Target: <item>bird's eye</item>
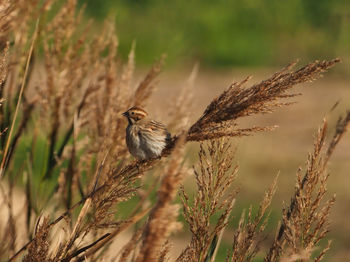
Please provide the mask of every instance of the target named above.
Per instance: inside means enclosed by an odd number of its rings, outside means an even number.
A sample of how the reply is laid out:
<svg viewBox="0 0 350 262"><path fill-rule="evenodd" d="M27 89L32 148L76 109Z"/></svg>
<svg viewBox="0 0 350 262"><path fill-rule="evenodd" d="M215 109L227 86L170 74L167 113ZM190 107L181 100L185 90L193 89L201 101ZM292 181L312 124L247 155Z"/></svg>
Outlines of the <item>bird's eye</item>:
<svg viewBox="0 0 350 262"><path fill-rule="evenodd" d="M134 115L134 112L131 112L132 115Z"/></svg>

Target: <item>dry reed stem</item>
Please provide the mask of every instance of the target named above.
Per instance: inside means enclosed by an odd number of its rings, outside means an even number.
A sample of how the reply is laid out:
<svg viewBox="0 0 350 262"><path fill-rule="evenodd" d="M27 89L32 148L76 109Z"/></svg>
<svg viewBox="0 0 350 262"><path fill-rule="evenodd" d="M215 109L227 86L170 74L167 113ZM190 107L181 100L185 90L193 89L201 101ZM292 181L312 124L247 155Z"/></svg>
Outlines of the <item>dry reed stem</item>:
<svg viewBox="0 0 350 262"><path fill-rule="evenodd" d="M8 64L9 48L10 44L7 40L5 48L2 51L1 57L0 60L0 86L1 88L0 93L3 94L3 84L4 84L8 74ZM1 18L0 20L1 22ZM0 27L1 29L1 25Z"/></svg>
<svg viewBox="0 0 350 262"><path fill-rule="evenodd" d="M135 68L135 42L133 42L132 45L131 49L129 53L128 60L127 64L124 66L122 76L121 75L120 91L124 92L128 92L132 89L131 85ZM128 108L132 104L130 100ZM128 99L131 100L132 98Z"/></svg>
<svg viewBox="0 0 350 262"><path fill-rule="evenodd" d="M91 249L88 251L84 253L82 257L87 258L93 255L100 249L110 242L120 233L136 223L144 217L150 210L150 208L146 208L148 209L143 210L139 213L133 216L126 221L121 225L114 230L115 231L110 232L108 236L97 244Z"/></svg>
<svg viewBox="0 0 350 262"><path fill-rule="evenodd" d="M276 191L277 187L277 181L278 177L277 175L271 186L265 193L264 199L260 202L259 207L257 214L253 218L252 211L252 206L250 207L247 218L246 217L244 212L242 213L240 221L238 227L235 232L233 238L232 253L227 255L226 261L235 262L252 261L258 252L261 240L259 239L267 224L269 218L269 214L267 214L267 210L271 204L272 199Z"/></svg>
<svg viewBox="0 0 350 262"><path fill-rule="evenodd" d="M161 72L164 65L165 60L166 56L162 54L162 57L157 61L154 64L143 80L141 82L135 91L133 105L143 107L145 102L146 102L153 92L155 88L155 85L153 84L152 83Z"/></svg>
<svg viewBox="0 0 350 262"><path fill-rule="evenodd" d="M13 208L13 189L14 185L11 181L8 187L8 191L6 193L5 189L1 183L0 186L0 191L3 198L3 202L6 206L6 207L8 214L6 225L4 229L4 232L2 236L2 243L4 243L4 247L3 248L2 253L5 253L7 251L9 255L13 254L15 249L17 234L16 220Z"/></svg>
<svg viewBox="0 0 350 262"><path fill-rule="evenodd" d="M66 243L64 247L60 257L59 260L62 260L65 255L66 257L66 255L68 251L72 246L74 242L77 238L79 235L79 228L81 225L92 203L92 199L90 198L88 198L85 202L83 207L78 217L72 232L71 233L69 239Z"/></svg>
<svg viewBox="0 0 350 262"><path fill-rule="evenodd" d="M326 247L325 247L315 259L314 261L317 262L321 261L324 257L324 256L326 253L327 252L328 252L331 246L332 240L329 240Z"/></svg>
<svg viewBox="0 0 350 262"><path fill-rule="evenodd" d="M194 108L193 100L194 94L193 90L196 78L198 73L199 67L198 63L196 63L193 68L188 78L184 84L179 93L178 97L174 103L170 106L170 110L168 118L172 120L167 125L169 130L172 130L173 133L188 129L190 112L192 112Z"/></svg>
<svg viewBox="0 0 350 262"><path fill-rule="evenodd" d="M339 118L336 125L336 129L330 144L329 145L326 153L326 157L324 163L324 168L326 168L326 166L329 160L332 155L334 150L346 132L347 131L348 131L350 124L350 111L348 111L345 116L346 117L339 117Z"/></svg>
<svg viewBox="0 0 350 262"><path fill-rule="evenodd" d="M99 243L105 239L109 236L110 236L110 233L107 233L103 235L102 236L92 243L77 250L73 253L69 255L60 261L64 262L68 262L79 255L79 254L83 253L87 250L95 246ZM78 259L78 261L82 260L83 259ZM86 257L83 258L86 260Z"/></svg>
<svg viewBox="0 0 350 262"><path fill-rule="evenodd" d="M136 250L137 243L141 240L142 234L144 229L142 228L138 228L134 233L131 238L124 246L121 250L120 252L114 260L115 261L117 261L117 258L120 254L119 262L127 261L128 257L130 256L132 252Z"/></svg>
<svg viewBox="0 0 350 262"><path fill-rule="evenodd" d="M218 235L218 237L216 245L212 256L210 260L210 262L215 262L215 258L216 258L219 247L221 243L222 239L226 226L223 228L222 228ZM236 200L237 199L233 198L229 207L230 210L232 210ZM231 216L227 216L224 222L224 224L228 225L228 220L230 217Z"/></svg>
<svg viewBox="0 0 350 262"><path fill-rule="evenodd" d="M33 34L32 40L27 58L24 75L23 77L21 86L15 111L13 116L11 125L8 137L7 138L5 149L3 153L2 158L0 169L0 180L3 176L5 171L6 166L5 165L7 161L7 156L12 135L14 127L17 117L19 108L22 98L25 85L31 59L34 48L34 45L38 35L38 30L39 20L37 20L34 33Z"/></svg>

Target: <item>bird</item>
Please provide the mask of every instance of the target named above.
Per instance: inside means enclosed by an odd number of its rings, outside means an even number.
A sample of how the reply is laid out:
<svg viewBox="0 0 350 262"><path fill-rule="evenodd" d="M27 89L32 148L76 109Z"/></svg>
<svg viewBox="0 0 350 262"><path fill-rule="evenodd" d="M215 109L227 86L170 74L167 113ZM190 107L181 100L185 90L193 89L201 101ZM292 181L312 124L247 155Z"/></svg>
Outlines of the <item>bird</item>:
<svg viewBox="0 0 350 262"><path fill-rule="evenodd" d="M167 130L165 125L159 122L153 120L148 117L148 113L143 109L137 106L133 106L121 115L126 117L128 121L128 125L126 129L126 142L129 152L138 160L146 160L160 157L163 150L171 139L171 135Z"/></svg>

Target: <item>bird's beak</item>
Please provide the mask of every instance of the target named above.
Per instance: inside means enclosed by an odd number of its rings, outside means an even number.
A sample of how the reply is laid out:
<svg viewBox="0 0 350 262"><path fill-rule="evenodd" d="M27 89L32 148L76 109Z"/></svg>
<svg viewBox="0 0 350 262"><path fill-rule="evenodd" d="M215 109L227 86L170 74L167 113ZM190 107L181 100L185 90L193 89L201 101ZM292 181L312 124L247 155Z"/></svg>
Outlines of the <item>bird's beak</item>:
<svg viewBox="0 0 350 262"><path fill-rule="evenodd" d="M128 112L127 111L121 114L124 116L127 117L128 116Z"/></svg>

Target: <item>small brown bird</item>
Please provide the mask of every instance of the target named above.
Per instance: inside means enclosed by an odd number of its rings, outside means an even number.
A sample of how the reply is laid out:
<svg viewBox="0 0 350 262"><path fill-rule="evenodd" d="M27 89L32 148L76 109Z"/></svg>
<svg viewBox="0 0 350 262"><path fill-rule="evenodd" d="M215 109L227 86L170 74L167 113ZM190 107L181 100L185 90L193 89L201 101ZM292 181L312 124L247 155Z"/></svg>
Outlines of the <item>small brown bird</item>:
<svg viewBox="0 0 350 262"><path fill-rule="evenodd" d="M136 106L131 108L122 114L127 118L129 124L126 129L126 143L128 147L130 153L135 157L140 160L144 160L159 157L169 141L171 136L163 124L148 118L148 113L141 108Z"/></svg>

